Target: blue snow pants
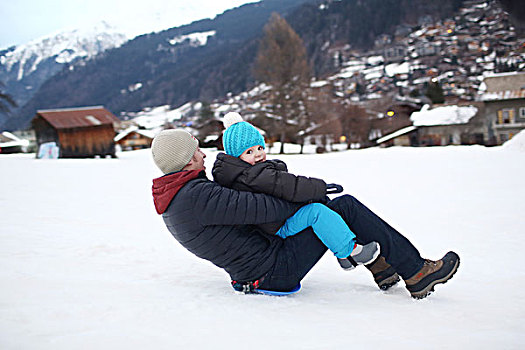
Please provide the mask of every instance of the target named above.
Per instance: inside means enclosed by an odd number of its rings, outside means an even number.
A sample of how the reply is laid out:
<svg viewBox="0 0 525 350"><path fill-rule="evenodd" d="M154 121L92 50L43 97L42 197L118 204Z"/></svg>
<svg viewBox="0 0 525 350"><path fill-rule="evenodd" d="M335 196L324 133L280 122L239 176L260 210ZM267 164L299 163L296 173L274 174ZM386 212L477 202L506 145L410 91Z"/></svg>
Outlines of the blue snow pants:
<svg viewBox="0 0 525 350"><path fill-rule="evenodd" d="M276 235L282 238L288 238L304 230L308 227L311 227L317 236L327 248L333 252L336 257L342 259L348 257L353 250L356 240L355 234L351 231L340 215L331 209L324 205L319 203L313 203L301 207L294 215L287 219L284 225L277 231Z"/></svg>
<svg viewBox="0 0 525 350"><path fill-rule="evenodd" d="M326 205L336 212L339 213L350 229L356 235L357 243L363 245L375 241L379 243L381 248L381 254L403 279L408 279L423 267L424 260L410 241L392 227L355 198L349 195L345 195L335 198ZM288 291L293 289L306 275L321 258L328 249L315 234L312 229L308 228L300 233L285 239L278 252L276 261L272 268L265 276L259 287L261 289L280 291Z"/></svg>

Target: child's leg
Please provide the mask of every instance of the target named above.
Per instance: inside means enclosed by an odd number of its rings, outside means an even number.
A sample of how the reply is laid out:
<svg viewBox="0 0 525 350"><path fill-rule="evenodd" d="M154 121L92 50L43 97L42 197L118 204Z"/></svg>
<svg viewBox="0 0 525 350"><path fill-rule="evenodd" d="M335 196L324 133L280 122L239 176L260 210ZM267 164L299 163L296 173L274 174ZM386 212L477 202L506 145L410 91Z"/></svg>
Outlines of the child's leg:
<svg viewBox="0 0 525 350"><path fill-rule="evenodd" d="M315 233L325 246L333 252L335 256L342 259L346 258L351 254L356 242L356 236L349 228L339 214L322 204L318 203L312 203L301 208L291 217L285 223L278 231L276 235L285 238L296 234L302 231L308 227L312 227Z"/></svg>

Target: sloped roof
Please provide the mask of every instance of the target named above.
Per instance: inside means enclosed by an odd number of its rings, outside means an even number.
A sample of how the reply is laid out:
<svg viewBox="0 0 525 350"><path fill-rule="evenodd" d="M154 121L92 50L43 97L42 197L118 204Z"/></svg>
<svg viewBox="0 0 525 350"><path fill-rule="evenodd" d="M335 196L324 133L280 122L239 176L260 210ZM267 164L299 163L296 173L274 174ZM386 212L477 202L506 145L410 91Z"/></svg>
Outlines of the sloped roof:
<svg viewBox="0 0 525 350"><path fill-rule="evenodd" d="M493 93L495 92L521 90L525 89L525 73L521 72L513 72L509 73L501 73L492 75L485 77L483 81L487 88L486 93Z"/></svg>
<svg viewBox="0 0 525 350"><path fill-rule="evenodd" d="M42 110L37 110L37 116L41 117L51 124L54 128L59 129L77 128L111 124L120 122L120 120L110 112L102 106L95 106L91 107L71 108L58 109Z"/></svg>
<svg viewBox="0 0 525 350"><path fill-rule="evenodd" d="M411 113L410 119L413 123L414 126L432 126L445 125L464 124L468 123L471 118L475 116L478 110L475 106L461 106L453 105L443 106L431 109L430 110L428 105L425 105L420 111Z"/></svg>
<svg viewBox="0 0 525 350"><path fill-rule="evenodd" d="M140 129L136 126L132 126L127 129L121 132L117 135L115 136L114 141L117 142L121 140L131 133L135 132L148 138L153 139L156 135L155 131L149 130Z"/></svg>
<svg viewBox="0 0 525 350"><path fill-rule="evenodd" d="M515 99L524 99L525 97L525 89L521 90L511 90L494 92L490 92L484 93L481 97L481 101L489 102L490 101L510 100Z"/></svg>
<svg viewBox="0 0 525 350"><path fill-rule="evenodd" d="M398 130L390 134L380 138L376 140L376 143L379 144L388 141L392 139L403 135L413 131L417 129L417 126L412 125Z"/></svg>

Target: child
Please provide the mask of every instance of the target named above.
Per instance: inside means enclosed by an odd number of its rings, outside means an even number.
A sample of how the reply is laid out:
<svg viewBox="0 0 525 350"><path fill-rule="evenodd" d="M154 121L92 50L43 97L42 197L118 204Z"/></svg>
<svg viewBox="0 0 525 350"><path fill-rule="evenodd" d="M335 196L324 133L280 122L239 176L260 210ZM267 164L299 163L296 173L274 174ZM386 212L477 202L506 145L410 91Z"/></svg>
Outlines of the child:
<svg viewBox="0 0 525 350"><path fill-rule="evenodd" d="M291 202L304 203L310 203L303 206L283 224L276 222L278 228L261 227L265 232L272 233L284 238L297 234L306 228L311 227L320 240L333 252L341 266L345 269L352 269L361 264L369 264L375 261L379 254L380 248L376 241L363 246L356 243L356 237L339 215L323 204L314 202L326 202L327 186L323 180L294 175L287 172L286 164L278 160L266 160L265 145L264 138L253 125L244 121L238 113L228 113L224 118L225 131L223 135L223 143L226 154L219 154L212 170L214 180L223 186L239 190L256 192L269 194ZM328 188L338 187L342 190L339 185L328 185Z"/></svg>

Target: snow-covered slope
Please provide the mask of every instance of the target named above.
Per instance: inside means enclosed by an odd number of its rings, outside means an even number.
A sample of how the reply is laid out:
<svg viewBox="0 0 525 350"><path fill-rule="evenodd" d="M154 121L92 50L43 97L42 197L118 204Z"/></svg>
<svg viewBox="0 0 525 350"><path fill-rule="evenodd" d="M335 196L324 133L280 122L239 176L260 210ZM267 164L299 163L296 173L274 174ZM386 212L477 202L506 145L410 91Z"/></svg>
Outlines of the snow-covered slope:
<svg viewBox="0 0 525 350"><path fill-rule="evenodd" d="M12 96L21 108L36 92L45 81L64 68L64 65L72 63L79 59L87 60L106 50L122 45L127 40L126 36L120 33L105 23L102 22L90 28L62 32L36 40L32 41L27 44L0 50L0 79L5 85L5 92ZM0 114L0 124L4 121Z"/></svg>
<svg viewBox="0 0 525 350"><path fill-rule="evenodd" d="M463 259L458 272L448 284L437 287L434 294L422 301L411 300L402 283L385 293L376 288L370 275L363 267L350 272L342 271L329 252L306 278L300 293L287 297L247 296L234 293L224 272L184 250L168 232L153 206L151 195L151 178L161 175L152 162L149 150L120 153L118 159L64 160L35 160L32 155L0 155L0 214L0 349L21 349L229 349L246 346L256 349L503 349L521 349L525 340L525 302L522 296L525 285L523 262L525 217L521 210L525 196L523 154L502 147L454 146L434 148L398 148L355 150L316 155L286 155L281 158L288 163L291 172L315 176L343 185L346 193L355 195L414 242L424 257L439 259L449 248L457 251ZM216 152L207 151L206 164L210 172Z"/></svg>
<svg viewBox="0 0 525 350"><path fill-rule="evenodd" d="M78 58L91 58L105 50L119 46L127 40L125 35L117 32L107 24L102 22L91 28L85 29L78 29L59 33L29 42L27 44L8 49L0 57L0 63L3 70L8 73L14 72L16 76L16 80L21 80L26 76L38 69L39 64L50 58L54 59L55 62L60 64L69 63Z"/></svg>

